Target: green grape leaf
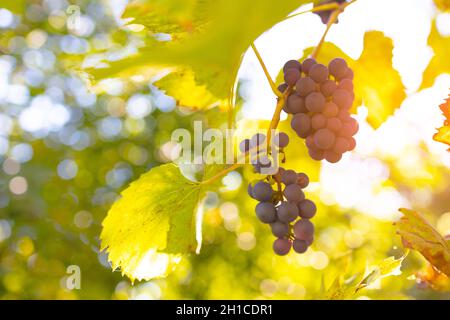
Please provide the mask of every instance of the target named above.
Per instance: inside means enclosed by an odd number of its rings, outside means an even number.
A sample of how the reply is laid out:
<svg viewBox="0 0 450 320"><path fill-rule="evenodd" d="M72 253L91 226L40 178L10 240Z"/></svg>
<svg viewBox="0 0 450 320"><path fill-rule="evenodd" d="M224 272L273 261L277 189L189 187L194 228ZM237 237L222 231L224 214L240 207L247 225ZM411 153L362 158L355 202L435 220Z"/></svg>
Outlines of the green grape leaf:
<svg viewBox="0 0 450 320"><path fill-rule="evenodd" d="M434 50L434 54L423 74L423 78L422 83L420 89L424 89L432 86L434 82L436 77L443 73L450 73L450 59L448 58L450 55L450 36L442 36L439 32L436 25L433 21L430 34L428 38L428 45Z"/></svg>
<svg viewBox="0 0 450 320"><path fill-rule="evenodd" d="M299 6L310 1L300 0L288 0L281 2L266 0L257 1L245 0L238 1L218 0L189 1L178 10L179 1L158 1L140 1L131 3L125 13L126 18L136 18L131 22L139 22L151 28L152 32L168 32L172 35L178 32L182 32L184 36L173 36L172 41L166 42L156 41L142 48L135 54L122 60L110 62L108 67L100 69L90 69L86 70L96 80L100 80L106 77L129 76L133 73L140 74L142 69L146 70L150 69L172 68L172 72L176 72L189 70L193 77L179 77L177 81L195 81L196 85L190 84L191 94L195 96L206 94L208 103L212 100L224 100L232 94L236 76L243 54L257 37L282 19ZM174 81L160 81L161 89L172 91L175 99L186 100L186 90L174 90ZM200 99L198 107L204 107L204 99Z"/></svg>
<svg viewBox="0 0 450 320"><path fill-rule="evenodd" d="M435 268L449 276L450 276L450 247L446 240L433 228L421 214L415 211L402 208L400 210L403 214L400 220L396 222L397 232L401 237L405 247L413 249L421 253Z"/></svg>
<svg viewBox="0 0 450 320"><path fill-rule="evenodd" d="M200 184L187 180L181 173L178 167L173 164L166 164L154 168L144 174L121 193L121 198L114 203L103 222L103 229L101 235L102 244L101 249L107 251L114 270L120 267L122 273L133 279L146 279L156 276L160 276L165 274L169 265L173 265L180 254L195 251L197 245L196 240L196 217L195 213L202 194Z"/></svg>
<svg viewBox="0 0 450 320"><path fill-rule="evenodd" d="M354 79L355 97L354 108L362 104L368 107L368 115L367 120L372 127L377 128L399 107L406 96L404 91L404 87L399 74L392 66L392 53L393 47L392 40L378 31L370 31L365 33L364 42L364 49L360 57L356 60L349 57L339 48L333 44L328 42L324 43L321 49L317 60L322 63L327 65L333 58L340 57L345 59L354 72ZM307 48L301 60L305 59L313 52L314 48ZM280 79L282 75L277 78Z"/></svg>

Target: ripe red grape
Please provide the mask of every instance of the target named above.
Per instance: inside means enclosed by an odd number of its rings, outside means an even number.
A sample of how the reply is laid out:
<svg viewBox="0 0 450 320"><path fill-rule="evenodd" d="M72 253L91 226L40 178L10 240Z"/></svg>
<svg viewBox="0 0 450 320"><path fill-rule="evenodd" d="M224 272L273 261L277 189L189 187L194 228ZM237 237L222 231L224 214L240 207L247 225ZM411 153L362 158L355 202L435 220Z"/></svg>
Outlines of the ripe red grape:
<svg viewBox="0 0 450 320"><path fill-rule="evenodd" d="M309 183L309 179L307 175L304 173L298 173L297 178L297 184L303 189L307 187Z"/></svg>
<svg viewBox="0 0 450 320"><path fill-rule="evenodd" d="M284 79L287 84L291 86L294 86L295 84L299 79L301 75L300 71L298 69L290 68L286 70L286 71L284 74Z"/></svg>
<svg viewBox="0 0 450 320"><path fill-rule="evenodd" d="M294 239L292 246L295 252L296 252L301 254L306 252L308 248L308 245L306 241L297 239Z"/></svg>
<svg viewBox="0 0 450 320"><path fill-rule="evenodd" d="M335 82L336 81L330 80L326 80L322 83L321 84L320 89L322 93L325 97L328 97L332 95L337 88L338 87Z"/></svg>
<svg viewBox="0 0 450 320"><path fill-rule="evenodd" d="M285 74L287 70L292 68L301 71L302 67L301 63L299 61L295 60L290 60L286 62L283 67L283 71Z"/></svg>
<svg viewBox="0 0 450 320"><path fill-rule="evenodd" d="M334 117L338 115L339 111L339 107L334 103L330 101L326 103L323 111L321 113L327 117Z"/></svg>
<svg viewBox="0 0 450 320"><path fill-rule="evenodd" d="M315 59L311 58L308 58L304 60L302 64L302 71L306 74L308 74L310 70L311 67L317 63Z"/></svg>
<svg viewBox="0 0 450 320"><path fill-rule="evenodd" d="M311 125L313 129L317 130L323 128L327 126L327 119L323 114L319 113L316 113L311 119Z"/></svg>
<svg viewBox="0 0 450 320"><path fill-rule="evenodd" d="M303 218L309 219L313 217L316 213L317 209L315 204L313 201L306 199L298 203L299 212L299 216Z"/></svg>
<svg viewBox="0 0 450 320"><path fill-rule="evenodd" d="M308 75L316 82L318 83L322 83L328 79L329 71L328 73L328 68L322 64L313 64L309 69Z"/></svg>
<svg viewBox="0 0 450 320"><path fill-rule="evenodd" d="M308 94L305 100L305 105L308 110L312 112L321 112L325 107L326 100L322 93L317 92L313 92L309 94Z"/></svg>
<svg viewBox="0 0 450 320"><path fill-rule="evenodd" d="M297 173L293 170L285 170L281 175L281 181L287 186L291 184L295 184L297 181Z"/></svg>
<svg viewBox="0 0 450 320"><path fill-rule="evenodd" d="M256 183L253 188L253 193L252 193L255 199L263 202L272 200L271 199L273 194L273 190L271 185L268 183L260 181L261 182Z"/></svg>
<svg viewBox="0 0 450 320"><path fill-rule="evenodd" d="M330 130L325 128L323 129L319 129L314 135L314 141L316 146L321 149L324 150L328 149L333 146L335 139L335 134Z"/></svg>
<svg viewBox="0 0 450 320"><path fill-rule="evenodd" d="M291 242L287 239L281 238L279 238L275 240L273 244L273 249L276 254L282 256L288 254L291 248Z"/></svg>
<svg viewBox="0 0 450 320"><path fill-rule="evenodd" d="M330 74L334 76L337 79L344 77L347 71L348 66L345 60L341 58L336 58L329 62L328 68L330 73Z"/></svg>
<svg viewBox="0 0 450 320"><path fill-rule="evenodd" d="M287 200L293 202L299 202L305 199L305 195L303 192L301 187L297 184L291 184L286 186L283 192L284 195Z"/></svg>
<svg viewBox="0 0 450 320"><path fill-rule="evenodd" d="M261 202L257 204L255 211L257 216L261 222L266 223L271 223L275 222L277 217L276 214L276 210L274 206L271 202Z"/></svg>
<svg viewBox="0 0 450 320"><path fill-rule="evenodd" d="M280 221L275 221L275 222L271 224L271 230L273 235L279 238L283 238L287 236L289 233L289 225L288 223L284 223Z"/></svg>
<svg viewBox="0 0 450 320"><path fill-rule="evenodd" d="M300 96L304 97L306 96L315 90L315 83L312 79L308 77L303 77L305 78L300 78L296 83L296 90Z"/></svg>
<svg viewBox="0 0 450 320"><path fill-rule="evenodd" d="M277 208L277 215L278 219L282 222L288 223L293 221L297 218L298 214L298 208L296 204L295 203L286 201L282 201L280 205Z"/></svg>
<svg viewBox="0 0 450 320"><path fill-rule="evenodd" d="M289 137L286 133L282 132L280 132L275 135L274 140L273 140L275 145L280 148L283 148L287 146L289 142Z"/></svg>
<svg viewBox="0 0 450 320"><path fill-rule="evenodd" d="M307 219L301 219L295 223L293 229L296 239L305 240L309 239L313 236L314 230L314 225Z"/></svg>
<svg viewBox="0 0 450 320"><path fill-rule="evenodd" d="M327 118L327 123L326 127L330 130L335 132L339 130L341 128L342 124L342 122L337 117L333 117L328 119Z"/></svg>

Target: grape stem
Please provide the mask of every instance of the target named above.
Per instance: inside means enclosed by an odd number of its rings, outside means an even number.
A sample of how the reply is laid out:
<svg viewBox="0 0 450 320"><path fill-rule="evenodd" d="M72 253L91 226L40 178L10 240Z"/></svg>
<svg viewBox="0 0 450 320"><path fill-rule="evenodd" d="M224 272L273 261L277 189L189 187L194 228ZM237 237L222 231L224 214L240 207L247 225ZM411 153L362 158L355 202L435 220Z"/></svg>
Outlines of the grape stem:
<svg viewBox="0 0 450 320"><path fill-rule="evenodd" d="M278 97L282 97L283 95L278 89L276 86L269 73L262 58L254 44L253 42L251 45L251 46L263 70L271 88L274 94Z"/></svg>
<svg viewBox="0 0 450 320"><path fill-rule="evenodd" d="M320 5L311 9L303 11L293 14L287 16L284 20L286 20L303 14L308 13L323 11L329 10L333 10L338 8L339 6L339 4L334 2L332 3Z"/></svg>
<svg viewBox="0 0 450 320"><path fill-rule="evenodd" d="M290 94L292 91L292 86L289 86L281 97L278 98L276 107L269 127L267 131L267 149L270 150L271 135L272 131L276 129L279 123L280 119L280 115L283 108L286 102L287 98Z"/></svg>
<svg viewBox="0 0 450 320"><path fill-rule="evenodd" d="M349 2L345 2L341 4L337 4L337 6L334 10L330 16L325 30L323 35L318 44L311 55L311 59L312 58L316 59L323 44L325 40L326 36L330 29L332 25L336 22L339 15L341 13L345 10L345 8L356 1L357 0L353 0Z"/></svg>

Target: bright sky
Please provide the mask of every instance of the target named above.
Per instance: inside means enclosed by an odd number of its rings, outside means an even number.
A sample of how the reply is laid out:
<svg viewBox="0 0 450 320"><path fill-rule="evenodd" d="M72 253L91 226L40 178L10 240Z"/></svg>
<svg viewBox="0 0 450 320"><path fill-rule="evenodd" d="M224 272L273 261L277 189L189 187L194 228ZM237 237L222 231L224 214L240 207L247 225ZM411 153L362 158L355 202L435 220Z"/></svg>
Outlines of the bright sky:
<svg viewBox="0 0 450 320"><path fill-rule="evenodd" d="M361 128L356 137L358 145L354 153L348 154L337 164L323 163L320 182L320 195L324 202L330 204L338 203L343 207L354 208L371 215L386 219L396 218L398 207L411 205L396 189L382 186L389 176L389 167L376 158L380 156L396 158L411 174L419 174L426 169L419 152L419 144L424 141L430 149L432 157L450 167L450 156L446 149L445 145L434 142L432 138L435 128L442 125L443 119L438 106L447 95L450 87L450 75L443 75L438 78L432 88L416 93L422 80L422 74L433 54L432 50L427 45L427 40L435 10L432 0L359 0L347 8L339 18L339 24L333 26L326 40L334 43L352 58L358 58L362 51L364 33L369 30L379 30L394 40L393 62L395 69L399 71L408 94L400 109L375 132L364 120L368 110L364 107L359 108L357 117ZM279 24L261 36L255 43L261 54L271 75L275 78L286 60L301 58L304 49L317 44L321 37L325 28L318 17L309 13L292 18ZM246 118L271 119L275 104L275 99L253 52L247 51L239 76L247 81L242 89L243 96L247 98L243 108L243 113ZM439 31L443 34L450 34L450 14L440 14L437 20ZM415 198L416 204L425 205L431 190L421 190L423 196ZM306 5L299 12L311 7ZM317 184L310 188L319 188Z"/></svg>

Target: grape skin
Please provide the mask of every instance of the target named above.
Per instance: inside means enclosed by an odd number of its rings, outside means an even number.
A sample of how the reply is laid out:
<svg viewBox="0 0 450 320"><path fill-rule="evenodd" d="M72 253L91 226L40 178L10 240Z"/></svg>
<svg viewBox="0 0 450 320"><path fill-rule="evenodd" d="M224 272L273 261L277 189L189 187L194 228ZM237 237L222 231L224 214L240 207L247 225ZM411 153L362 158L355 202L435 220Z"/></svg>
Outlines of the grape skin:
<svg viewBox="0 0 450 320"><path fill-rule="evenodd" d="M298 208L295 203L290 202L286 201L282 201L280 205L278 206L277 211L277 215L278 219L282 222L288 223L293 221L297 218L298 214Z"/></svg>
<svg viewBox="0 0 450 320"><path fill-rule="evenodd" d="M297 183L302 189L306 188L309 184L309 177L304 173L298 173L297 178Z"/></svg>
<svg viewBox="0 0 450 320"><path fill-rule="evenodd" d="M335 82L335 81L330 80L326 80L321 84L320 89L321 91L324 96L327 97L331 96L338 87Z"/></svg>
<svg viewBox="0 0 450 320"><path fill-rule="evenodd" d="M293 228L294 234L296 239L305 240L311 239L314 233L314 225L307 219L301 219L295 223Z"/></svg>
<svg viewBox="0 0 450 320"><path fill-rule="evenodd" d="M353 84L352 80L348 79L344 79L339 82L338 88L344 90L351 92L353 92Z"/></svg>
<svg viewBox="0 0 450 320"><path fill-rule="evenodd" d="M280 92L283 93L285 93L283 92L287 89L288 85L285 83L280 84L278 87L277 87Z"/></svg>
<svg viewBox="0 0 450 320"><path fill-rule="evenodd" d="M298 203L299 212L299 216L303 218L310 219L316 214L317 208L314 202L308 199L306 199Z"/></svg>
<svg viewBox="0 0 450 320"><path fill-rule="evenodd" d="M347 139L346 139L342 137L337 137L335 141L335 143L333 149L334 152L342 154L343 153L349 150L350 145Z"/></svg>
<svg viewBox="0 0 450 320"><path fill-rule="evenodd" d="M288 97L285 107L286 112L291 114L295 114L307 111L304 100L302 97L297 94L293 94Z"/></svg>
<svg viewBox="0 0 450 320"><path fill-rule="evenodd" d="M277 133L274 138L274 142L277 147L282 148L286 147L289 143L289 137L286 133L282 132L278 133Z"/></svg>
<svg viewBox="0 0 450 320"><path fill-rule="evenodd" d="M250 141L249 139L246 139L242 140L239 146L240 151L243 153L245 153L249 151L250 147Z"/></svg>
<svg viewBox="0 0 450 320"><path fill-rule="evenodd" d="M348 109L352 106L353 100L350 94L345 90L341 89L337 89L333 94L332 97L332 101L341 108L344 109Z"/></svg>
<svg viewBox="0 0 450 320"><path fill-rule="evenodd" d="M344 77L347 71L348 66L345 60L341 58L336 58L329 62L328 68L330 73L330 74L334 76L337 79Z"/></svg>
<svg viewBox="0 0 450 320"><path fill-rule="evenodd" d="M326 100L324 96L321 93L317 92L312 92L306 97L305 102L306 107L309 111L314 112L322 112L325 107Z"/></svg>
<svg viewBox="0 0 450 320"><path fill-rule="evenodd" d="M355 150L354 149L356 146L356 140L352 137L351 136L348 140L349 144L348 152L349 151Z"/></svg>
<svg viewBox="0 0 450 320"><path fill-rule="evenodd" d="M276 221L276 210L273 204L269 202L261 202L259 203L258 203L255 209L256 214L260 221L267 224L272 223Z"/></svg>
<svg viewBox="0 0 450 320"><path fill-rule="evenodd" d="M321 112L327 117L334 117L338 115L339 111L339 107L334 103L330 101L326 103L323 111Z"/></svg>
<svg viewBox="0 0 450 320"><path fill-rule="evenodd" d="M304 134L306 138L306 136L309 132L311 128L311 124L310 117L307 115L303 113L299 113L294 116L291 121L291 127L295 130L298 135L302 137Z"/></svg>
<svg viewBox="0 0 450 320"><path fill-rule="evenodd" d="M282 221L275 221L275 222L271 224L271 230L273 235L279 238L283 238L287 236L289 233L289 224L281 222Z"/></svg>
<svg viewBox="0 0 450 320"><path fill-rule="evenodd" d="M296 90L300 96L304 97L314 91L315 87L315 83L312 79L308 77L303 77L305 78L300 78L296 83Z"/></svg>
<svg viewBox="0 0 450 320"><path fill-rule="evenodd" d="M327 119L327 123L326 127L330 130L335 132L339 130L341 128L342 124L342 123L339 118L334 117Z"/></svg>
<svg viewBox="0 0 450 320"><path fill-rule="evenodd" d="M342 156L342 154L341 153L337 153L331 150L326 150L325 153L325 158L328 162L332 163L336 163L341 160Z"/></svg>
<svg viewBox="0 0 450 320"><path fill-rule="evenodd" d="M301 187L297 184L289 184L291 185L286 186L283 192L284 195L287 200L292 202L296 202L296 203L304 200L305 196L303 192ZM298 177L295 178L298 179Z"/></svg>
<svg viewBox="0 0 450 320"><path fill-rule="evenodd" d="M301 75L300 71L297 69L291 68L287 70L286 71L284 74L284 79L287 84L291 86L294 86L295 84L299 79Z"/></svg>
<svg viewBox="0 0 450 320"><path fill-rule="evenodd" d="M281 175L281 181L287 186L293 184L295 184L297 181L297 173L293 170L285 170Z"/></svg>
<svg viewBox="0 0 450 320"><path fill-rule="evenodd" d="M252 183L249 183L247 189L247 191L250 196L250 197L254 198L253 193L253 188Z"/></svg>
<svg viewBox="0 0 450 320"><path fill-rule="evenodd" d="M324 128L325 129L319 129L314 135L314 139L315 145L319 148L323 150L326 150L333 146L335 140L335 136L333 132L328 129Z"/></svg>
<svg viewBox="0 0 450 320"><path fill-rule="evenodd" d="M328 79L329 73L328 68L322 64L315 64L311 66L308 73L311 78L317 83L321 83Z"/></svg>
<svg viewBox="0 0 450 320"><path fill-rule="evenodd" d="M281 238L279 238L275 240L273 244L273 249L276 254L282 256L288 254L291 248L291 242L287 239Z"/></svg>
<svg viewBox="0 0 450 320"><path fill-rule="evenodd" d="M260 145L265 141L266 137L265 135L261 133L256 133L258 134L253 135L251 139L250 140L250 147L253 148L254 148Z"/></svg>
<svg viewBox="0 0 450 320"><path fill-rule="evenodd" d="M306 241L298 239L295 239L293 242L292 246L295 252L301 254L306 252L308 248L308 244Z"/></svg>
<svg viewBox="0 0 450 320"><path fill-rule="evenodd" d="M317 63L315 59L311 58L308 58L304 60L302 64L302 71L306 74L308 74L310 70L311 67Z"/></svg>
<svg viewBox="0 0 450 320"><path fill-rule="evenodd" d="M273 194L273 190L270 184L265 182L259 181L261 182L256 183L254 187L253 188L253 194L254 198L262 202L271 200Z"/></svg>
<svg viewBox="0 0 450 320"><path fill-rule="evenodd" d="M316 130L326 127L327 123L327 119L323 114L319 113L316 113L311 119L311 124L312 128Z"/></svg>
<svg viewBox="0 0 450 320"><path fill-rule="evenodd" d="M286 73L288 69L292 69L290 68L297 69L299 71L301 71L302 67L301 63L299 61L295 60L290 60L286 62L283 67L283 72Z"/></svg>
<svg viewBox="0 0 450 320"><path fill-rule="evenodd" d="M309 148L308 151L308 153L313 160L320 161L324 159L324 152L322 150L315 148Z"/></svg>

